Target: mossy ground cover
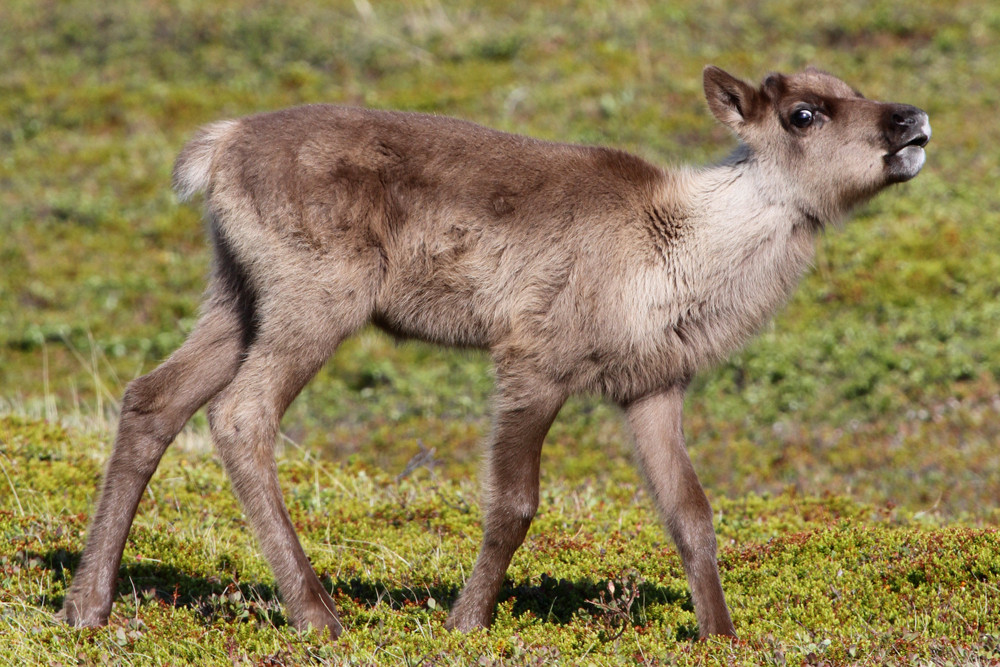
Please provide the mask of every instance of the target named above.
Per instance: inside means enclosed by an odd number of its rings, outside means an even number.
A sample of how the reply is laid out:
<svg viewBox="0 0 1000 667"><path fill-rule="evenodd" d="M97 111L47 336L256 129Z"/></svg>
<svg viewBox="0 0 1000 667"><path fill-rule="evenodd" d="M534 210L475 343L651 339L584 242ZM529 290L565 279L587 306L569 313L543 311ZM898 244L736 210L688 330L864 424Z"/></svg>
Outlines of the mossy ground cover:
<svg viewBox="0 0 1000 667"><path fill-rule="evenodd" d="M681 564L657 522L644 491L636 485L547 479L539 518L509 571L493 630L462 635L443 630L445 617L475 556L479 534L476 490L472 482L448 482L421 465L402 478L354 470L315 458L305 450L289 448L279 458L279 469L293 520L312 559L339 606L348 631L338 642L288 628L267 568L256 549L220 467L197 437L170 451L143 501L124 561L116 606L107 628L78 631L53 621L83 544L93 485L106 451L99 438L43 422L8 417L0 422L6 490L0 512L4 548L0 552L0 620L7 640L2 655L11 664L57 663L68 664L290 664L320 662L351 664L716 664L990 664L1000 660L1000 619L996 612L1000 566L1000 533L994 528L948 525L896 509L864 506L842 497L804 498L791 494L715 500L722 576L741 640L696 642L697 630Z"/></svg>
<svg viewBox="0 0 1000 667"><path fill-rule="evenodd" d="M1000 479L1000 127L995 118L1000 82L1000 6L980 0L735 3L414 1L305 3L141 0L113 3L8 0L0 8L0 370L0 414L21 415L3 422L1 490L4 658L19 662L286 662L354 656L363 661L611 662L616 659L713 663L987 661L996 659L996 527ZM914 103L929 111L934 129L927 166L917 179L884 194L820 240L816 264L789 305L748 349L697 379L687 405L687 432L693 459L717 510L723 575L743 644L690 643L695 628L676 556L664 539L629 461L628 437L615 410L591 398L574 399L564 408L545 445L542 513L513 565L495 631L456 638L440 625L477 548L479 442L488 429L490 370L483 355L394 342L370 330L345 343L284 420L283 484L313 559L335 592L351 633L336 645L290 632L217 463L200 448L203 416L163 465L137 520L112 625L104 631L69 632L50 621L77 559L122 387L178 346L195 320L209 257L197 207L178 205L167 187L173 158L198 125L216 119L306 102L336 102L444 113L543 138L617 145L663 164L722 158L733 141L710 117L700 94L700 71L709 62L750 78L815 63L845 78L871 97ZM419 455L425 465L396 480Z"/></svg>

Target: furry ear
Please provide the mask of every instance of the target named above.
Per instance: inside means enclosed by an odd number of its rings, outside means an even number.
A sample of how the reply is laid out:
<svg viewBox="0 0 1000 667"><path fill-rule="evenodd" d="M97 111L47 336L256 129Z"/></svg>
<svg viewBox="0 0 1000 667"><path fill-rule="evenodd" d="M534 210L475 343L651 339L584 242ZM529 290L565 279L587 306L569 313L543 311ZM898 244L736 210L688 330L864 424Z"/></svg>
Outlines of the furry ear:
<svg viewBox="0 0 1000 667"><path fill-rule="evenodd" d="M703 72L703 80L705 96L710 110L719 121L736 131L746 123L755 119L763 112L766 100L760 91L747 83L734 77L718 67L708 65Z"/></svg>

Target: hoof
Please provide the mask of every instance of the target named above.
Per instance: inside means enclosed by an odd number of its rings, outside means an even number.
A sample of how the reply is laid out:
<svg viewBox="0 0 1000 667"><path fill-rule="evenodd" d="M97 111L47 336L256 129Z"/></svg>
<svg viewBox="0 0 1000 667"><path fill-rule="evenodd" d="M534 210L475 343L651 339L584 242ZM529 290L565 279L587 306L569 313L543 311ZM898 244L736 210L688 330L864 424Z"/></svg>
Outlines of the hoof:
<svg viewBox="0 0 1000 667"><path fill-rule="evenodd" d="M294 626L301 631L305 631L314 630L321 635L328 632L332 639L337 639L343 634L344 630L342 625L337 615L326 608L324 608L312 613L307 614L303 617L295 621Z"/></svg>
<svg viewBox="0 0 1000 667"><path fill-rule="evenodd" d="M445 629L462 632L468 632L479 629L488 629L491 619L483 619L459 613L454 613L448 617L445 623Z"/></svg>
<svg viewBox="0 0 1000 667"><path fill-rule="evenodd" d="M56 614L55 618L59 621L63 622L73 627L83 628L88 627L99 627L107 624L110 613L110 609L88 608L88 606L77 602L70 598L65 601L62 609Z"/></svg>

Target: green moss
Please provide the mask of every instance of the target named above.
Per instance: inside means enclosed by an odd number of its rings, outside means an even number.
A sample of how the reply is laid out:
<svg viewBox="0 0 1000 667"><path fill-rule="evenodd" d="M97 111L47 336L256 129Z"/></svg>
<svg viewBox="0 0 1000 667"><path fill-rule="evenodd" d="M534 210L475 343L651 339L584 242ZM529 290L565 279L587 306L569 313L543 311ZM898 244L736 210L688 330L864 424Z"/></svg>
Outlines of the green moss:
<svg viewBox="0 0 1000 667"><path fill-rule="evenodd" d="M478 549L479 517L474 484L442 481L419 470L404 478L346 470L296 449L279 456L279 471L292 518L314 565L340 608L348 633L337 642L289 629L268 570L250 536L217 462L191 448L169 450L141 506L125 553L114 610L107 628L74 631L53 621L82 549L101 447L90 434L36 421L5 417L0 423L5 480L15 494L0 494L0 630L8 640L1 652L6 663L47 664L55 662L140 664L322 661L337 664L420 662L574 663L617 664L626 656L655 664L813 664L817 661L913 664L995 659L1000 628L991 602L1000 570L1000 532L967 526L937 527L898 509L865 506L841 497L758 496L715 501L723 583L742 641L691 642L698 633L680 561L657 521L644 491L633 483L548 483L537 520L510 568L492 631L462 635L445 631L442 625Z"/></svg>

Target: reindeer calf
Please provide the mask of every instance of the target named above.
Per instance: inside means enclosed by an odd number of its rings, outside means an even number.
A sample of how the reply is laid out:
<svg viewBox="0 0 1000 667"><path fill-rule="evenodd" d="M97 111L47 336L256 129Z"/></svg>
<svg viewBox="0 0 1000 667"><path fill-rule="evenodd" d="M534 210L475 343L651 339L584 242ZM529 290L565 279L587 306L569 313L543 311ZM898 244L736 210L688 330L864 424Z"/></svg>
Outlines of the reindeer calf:
<svg viewBox="0 0 1000 667"><path fill-rule="evenodd" d="M273 571L293 625L343 631L332 600L312 570L284 506L272 451L281 416L293 399L346 337L370 322L397 336L489 350L496 365L497 388L485 484L484 536L477 562L446 624L461 631L489 625L506 569L538 508L539 459L543 438L569 393L600 393L623 407L632 430L638 459L687 574L701 635L736 633L720 585L711 510L685 450L681 422L684 390L697 370L725 357L748 339L786 299L812 257L816 233L888 185L908 180L921 171L930 130L927 115L916 107L870 101L835 77L812 69L790 76L771 74L757 88L711 66L703 72L708 108L742 140L730 158L713 168L665 170L618 150L543 142L444 117L316 105L209 124L183 149L174 168L174 187L183 199L203 191L214 248L214 269L200 321L184 345L157 369L129 384L122 405L121 421L85 551L61 613L73 626L103 625L111 610L120 560L137 504L164 451L193 413L207 401L212 438Z"/></svg>

